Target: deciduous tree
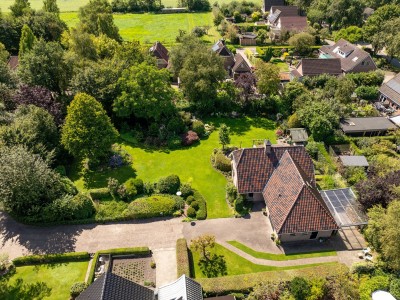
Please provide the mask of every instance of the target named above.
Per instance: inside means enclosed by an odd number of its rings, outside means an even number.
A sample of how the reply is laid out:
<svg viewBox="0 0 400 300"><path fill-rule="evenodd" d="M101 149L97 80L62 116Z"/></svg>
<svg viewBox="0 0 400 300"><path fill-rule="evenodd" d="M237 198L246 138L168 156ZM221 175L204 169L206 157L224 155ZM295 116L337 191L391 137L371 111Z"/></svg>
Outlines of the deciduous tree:
<svg viewBox="0 0 400 300"><path fill-rule="evenodd" d="M47 12L54 13L58 15L60 12L60 10L57 4L57 0L43 0L43 10Z"/></svg>
<svg viewBox="0 0 400 300"><path fill-rule="evenodd" d="M210 258L210 250L215 247L215 236L207 234L203 234L205 235L200 236L195 239L194 238L191 242L191 246L194 250L199 252L204 259L209 260Z"/></svg>
<svg viewBox="0 0 400 300"><path fill-rule="evenodd" d="M256 69L255 74L257 81L257 88L260 93L269 96L277 93L279 89L280 80L279 75L279 67L269 63L265 63L259 60L256 64Z"/></svg>
<svg viewBox="0 0 400 300"><path fill-rule="evenodd" d="M87 158L91 162L96 163L110 151L112 145L117 137L118 133L112 124L110 119L101 105L96 99L84 93L80 93L75 96L67 110L67 115L64 126L62 128L62 134L61 141L64 146L71 154L79 159L83 159Z"/></svg>
<svg viewBox="0 0 400 300"><path fill-rule="evenodd" d="M225 124L221 124L219 131L219 141L223 148L230 143L230 128Z"/></svg>

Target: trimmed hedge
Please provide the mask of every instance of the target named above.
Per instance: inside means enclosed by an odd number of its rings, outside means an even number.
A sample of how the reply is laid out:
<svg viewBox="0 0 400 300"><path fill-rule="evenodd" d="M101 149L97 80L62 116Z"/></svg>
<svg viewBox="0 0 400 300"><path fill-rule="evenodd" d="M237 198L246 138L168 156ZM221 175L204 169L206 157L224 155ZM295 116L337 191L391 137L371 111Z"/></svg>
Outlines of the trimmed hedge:
<svg viewBox="0 0 400 300"><path fill-rule="evenodd" d="M110 192L109 188L100 188L96 189L93 189L89 190L89 193L92 199L95 200L99 200L110 197Z"/></svg>
<svg viewBox="0 0 400 300"><path fill-rule="evenodd" d="M13 264L16 266L20 266L29 265L49 263L58 262L67 262L74 261L89 260L90 256L88 252L72 252L70 253L58 254L36 255L32 255L20 257L13 260Z"/></svg>
<svg viewBox="0 0 400 300"><path fill-rule="evenodd" d="M194 198L197 203L198 203L199 207L199 208L196 213L196 218L199 220L205 220L207 217L207 211L206 202L203 196L197 191L195 191L193 195Z"/></svg>
<svg viewBox="0 0 400 300"><path fill-rule="evenodd" d="M147 247L135 247L131 248L117 248L105 250L102 250L98 251L94 254L92 263L88 278L88 282L86 283L90 284L94 281L96 264L98 260L98 258L100 254L121 255L130 255L128 254L137 255L142 255L140 256L148 255L151 253L150 249Z"/></svg>
<svg viewBox="0 0 400 300"><path fill-rule="evenodd" d="M178 278L184 274L189 277L190 277L190 265L188 248L186 239L182 238L181 238L177 240L176 245L176 249L177 269L177 276Z"/></svg>
<svg viewBox="0 0 400 300"><path fill-rule="evenodd" d="M179 190L180 184L180 180L178 176L173 174L166 177L160 178L157 184L157 187L160 193L167 194L171 194L175 195L178 190Z"/></svg>
<svg viewBox="0 0 400 300"><path fill-rule="evenodd" d="M127 209L127 216L134 219L139 219L156 217L165 216L172 216L174 212L178 209L176 200L169 196L163 195L151 195L153 196L137 199L130 203Z"/></svg>
<svg viewBox="0 0 400 300"><path fill-rule="evenodd" d="M331 264L325 264L317 266L290 270L260 272L240 275L219 277L215 278L201 278L195 279L202 285L204 293L208 296L226 295L232 293L250 293L254 286L266 280L279 282L288 281L298 276L312 279L315 278L334 276L342 272L348 272L348 268L344 265L339 263L333 263Z"/></svg>

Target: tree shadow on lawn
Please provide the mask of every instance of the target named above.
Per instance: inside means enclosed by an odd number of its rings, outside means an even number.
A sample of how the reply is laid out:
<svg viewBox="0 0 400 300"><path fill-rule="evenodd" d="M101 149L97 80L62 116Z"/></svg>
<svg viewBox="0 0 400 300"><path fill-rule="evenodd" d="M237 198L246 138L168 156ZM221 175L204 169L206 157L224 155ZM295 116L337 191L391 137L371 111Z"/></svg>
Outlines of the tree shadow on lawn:
<svg viewBox="0 0 400 300"><path fill-rule="evenodd" d="M85 187L88 189L102 188L107 187L108 183L108 178L113 178L118 179L119 183L123 183L130 178L136 178L136 170L130 165L125 165L118 168L98 170L90 171L85 179Z"/></svg>
<svg viewBox="0 0 400 300"><path fill-rule="evenodd" d="M8 241L10 241L27 249L29 253L36 254L49 254L70 252L74 252L76 244L77 238L82 232L84 230L92 229L96 226L95 224L89 225L64 225L48 227L42 227L22 224L17 222L10 216L4 212L0 212L0 248L3 248Z"/></svg>
<svg viewBox="0 0 400 300"><path fill-rule="evenodd" d="M0 297L5 300L12 299L25 300L38 299L42 299L51 295L52 288L48 287L45 282L25 283L20 277L12 286L6 281L0 282L0 290L2 290L1 286L4 285L6 290L0 292Z"/></svg>
<svg viewBox="0 0 400 300"><path fill-rule="evenodd" d="M239 118L217 117L211 117L213 118L208 118L204 120L207 123L213 123L216 129L223 123L230 127L231 133L240 136L251 130L251 127L262 128L268 130L274 130L276 127L275 122L265 118L256 117L254 118L245 117Z"/></svg>
<svg viewBox="0 0 400 300"><path fill-rule="evenodd" d="M201 258L198 263L199 266L202 272L207 278L211 278L221 276L227 275L227 268L225 259L223 255L211 254L211 256L209 259L205 258Z"/></svg>

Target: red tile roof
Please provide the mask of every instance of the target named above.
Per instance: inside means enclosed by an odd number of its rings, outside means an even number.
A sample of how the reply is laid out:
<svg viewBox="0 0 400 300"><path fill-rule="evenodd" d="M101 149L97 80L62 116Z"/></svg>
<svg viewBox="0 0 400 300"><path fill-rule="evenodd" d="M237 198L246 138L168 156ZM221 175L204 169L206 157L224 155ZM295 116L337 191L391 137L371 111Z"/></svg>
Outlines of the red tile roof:
<svg viewBox="0 0 400 300"><path fill-rule="evenodd" d="M264 199L269 211L271 223L275 231L279 234L285 233L308 232L326 230L335 230L339 228L330 212L309 176L303 171L301 166L294 160L288 150L285 150L281 158L277 167L271 176L263 192Z"/></svg>
<svg viewBox="0 0 400 300"><path fill-rule="evenodd" d="M271 150L269 154L266 153L265 147L259 148L246 148L234 151L232 154L233 158L233 162L236 167L238 183L237 187L239 193L261 193L266 186L267 182L278 165L279 161L284 153L288 151L293 159L304 171L309 181L314 183L314 168L312 160L305 150L304 146L283 146L273 145L269 147Z"/></svg>
<svg viewBox="0 0 400 300"><path fill-rule="evenodd" d="M156 57L160 59L164 59L167 63L169 60L169 56L168 51L161 43L157 41L150 49L150 52Z"/></svg>

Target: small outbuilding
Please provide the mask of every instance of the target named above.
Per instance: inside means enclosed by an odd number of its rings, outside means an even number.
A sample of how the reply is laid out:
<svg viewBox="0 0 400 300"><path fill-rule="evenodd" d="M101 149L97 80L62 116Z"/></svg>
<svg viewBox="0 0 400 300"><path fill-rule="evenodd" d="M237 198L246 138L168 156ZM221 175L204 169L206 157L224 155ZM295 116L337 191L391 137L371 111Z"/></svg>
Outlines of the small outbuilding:
<svg viewBox="0 0 400 300"><path fill-rule="evenodd" d="M385 133L389 131L397 129L398 127L388 119L384 117L361 117L359 118L348 118L341 120L340 125L341 129L346 135L359 136L363 136L367 135L369 136L386 134Z"/></svg>
<svg viewBox="0 0 400 300"><path fill-rule="evenodd" d="M396 110L400 109L400 73L393 78L387 82L382 85L379 90L380 94L379 97L379 101L383 103L387 101L392 108Z"/></svg>
<svg viewBox="0 0 400 300"><path fill-rule="evenodd" d="M293 128L289 129L291 141L293 145L304 145L306 144L308 140L308 136L307 131L303 128Z"/></svg>
<svg viewBox="0 0 400 300"><path fill-rule="evenodd" d="M339 159L341 163L344 167L369 167L369 164L365 156L358 156L342 155L344 156L339 156Z"/></svg>
<svg viewBox="0 0 400 300"><path fill-rule="evenodd" d="M239 35L239 39L241 47L242 46L254 46L257 44L256 41L257 35L254 33L249 32Z"/></svg>

